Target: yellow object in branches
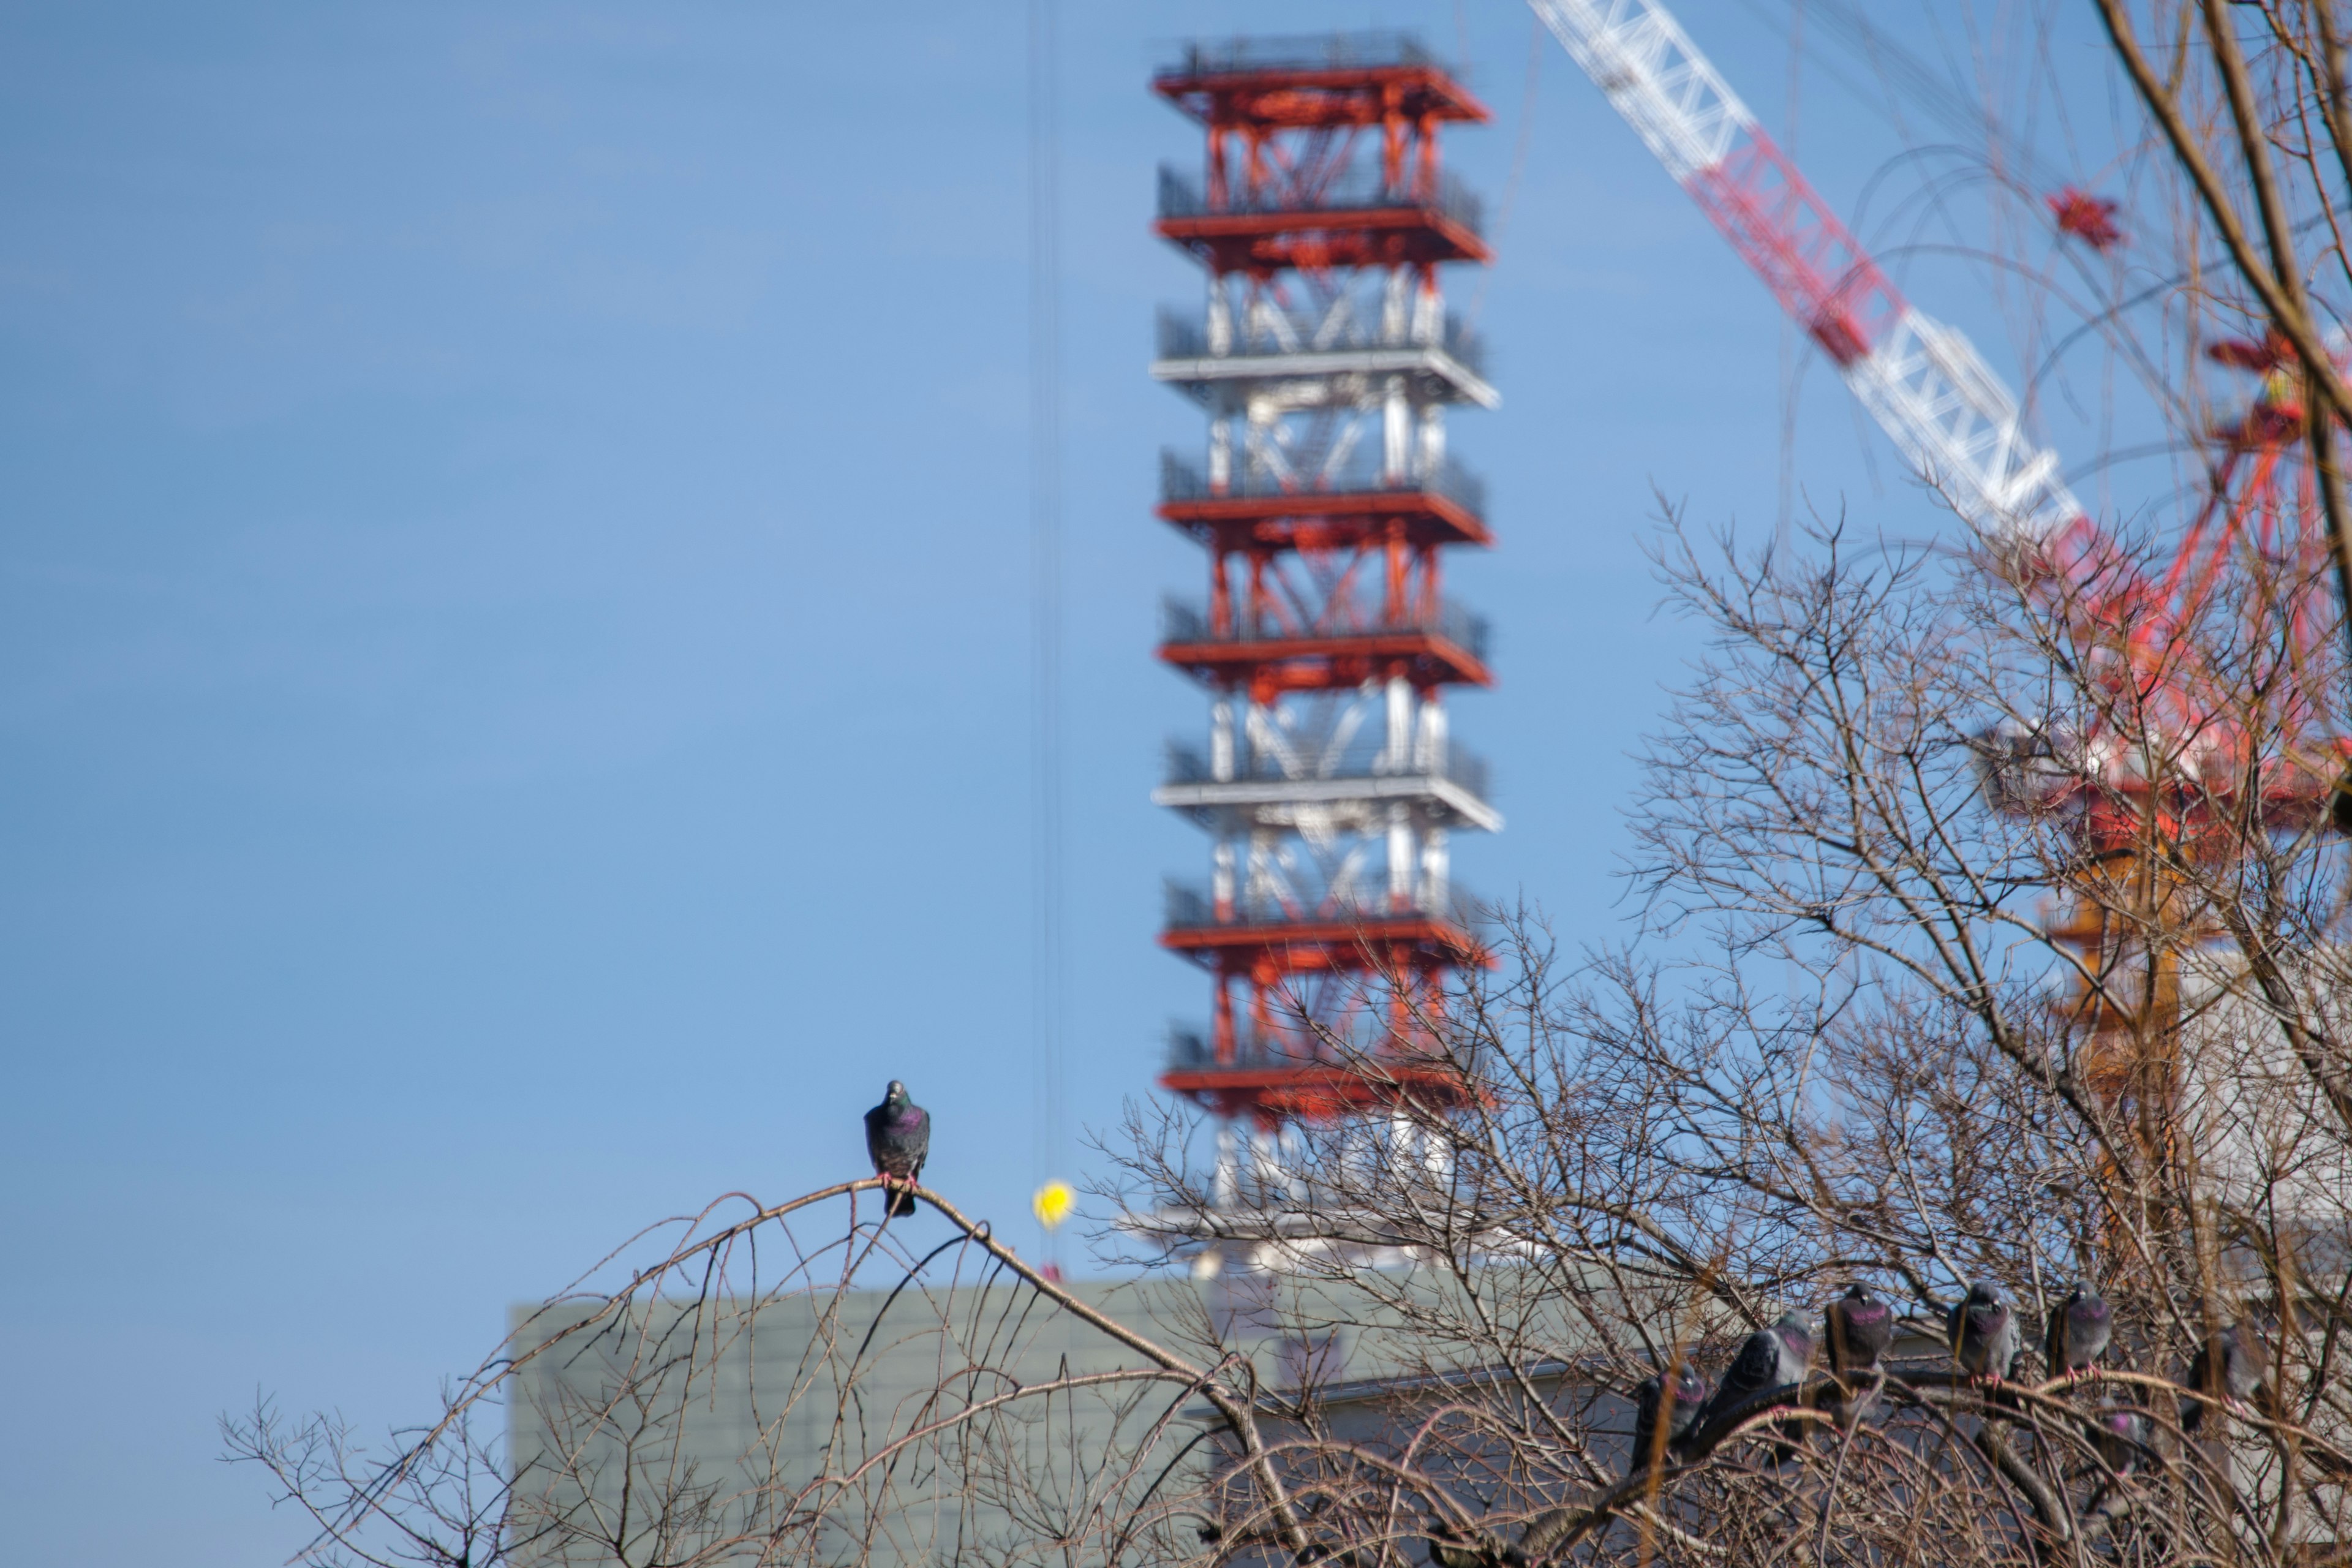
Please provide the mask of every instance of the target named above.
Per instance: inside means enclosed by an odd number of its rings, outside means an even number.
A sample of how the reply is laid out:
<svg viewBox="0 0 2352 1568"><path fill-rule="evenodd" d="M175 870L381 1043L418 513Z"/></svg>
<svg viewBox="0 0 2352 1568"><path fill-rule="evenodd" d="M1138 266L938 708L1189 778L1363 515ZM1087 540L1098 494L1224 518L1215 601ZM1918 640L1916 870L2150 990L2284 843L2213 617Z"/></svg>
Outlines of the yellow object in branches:
<svg viewBox="0 0 2352 1568"><path fill-rule="evenodd" d="M1049 1231L1058 1227L1075 1207L1076 1194L1068 1184L1054 1179L1039 1188L1033 1199L1033 1209L1042 1225Z"/></svg>

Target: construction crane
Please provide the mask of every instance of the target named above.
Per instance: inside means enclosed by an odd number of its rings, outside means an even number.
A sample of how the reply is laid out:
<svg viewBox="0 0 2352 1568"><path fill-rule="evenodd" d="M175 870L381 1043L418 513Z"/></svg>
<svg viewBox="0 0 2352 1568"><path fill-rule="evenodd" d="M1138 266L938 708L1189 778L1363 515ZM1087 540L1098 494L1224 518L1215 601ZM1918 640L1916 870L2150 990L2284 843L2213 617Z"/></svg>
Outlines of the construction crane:
<svg viewBox="0 0 2352 1568"><path fill-rule="evenodd" d="M2076 911L2051 933L2084 953L2091 971L2112 968L2115 945L2164 928L2173 889L2157 886L2117 900L2118 868L2151 841L2189 859L2230 853L2231 817L2258 806L2264 826L2300 831L2326 815L2346 753L2339 742L2323 759L2251 732L2201 671L2187 637L2232 549L2252 550L2293 578L2307 567L2318 533L2308 465L2296 463L2305 421L2280 344L2216 343L2210 358L2266 377L2248 416L2212 434L2221 451L2199 512L2160 576L2138 574L2066 489L2057 455L2030 438L2018 400L1959 331L1912 307L1666 9L1653 0L1529 0L1538 16L1836 368L1904 456L2011 568L2040 578L2053 604L2106 650L2105 675L2175 752L2172 768L2152 779L2129 738L2037 727L2010 737L2010 766L1994 768L1995 803L2010 810L2070 813L2084 867ZM2287 663L2325 666L2317 627L2300 601L2286 606ZM2135 1019L2118 1019L2105 997L2088 1000L2094 1027L2147 1035L2164 1000L2150 994ZM2102 248L2112 211L2095 225L2053 205L2062 230ZM2284 725L2292 742L2316 711L2307 699Z"/></svg>
<svg viewBox="0 0 2352 1568"><path fill-rule="evenodd" d="M1823 352L1907 459L1979 531L2048 553L2083 523L2084 511L2062 481L2058 458L2026 436L2018 402L1959 331L1937 323L1907 302L1858 241L1764 131L1756 117L1664 7L1645 0L1530 0L1534 9L1581 68Z"/></svg>

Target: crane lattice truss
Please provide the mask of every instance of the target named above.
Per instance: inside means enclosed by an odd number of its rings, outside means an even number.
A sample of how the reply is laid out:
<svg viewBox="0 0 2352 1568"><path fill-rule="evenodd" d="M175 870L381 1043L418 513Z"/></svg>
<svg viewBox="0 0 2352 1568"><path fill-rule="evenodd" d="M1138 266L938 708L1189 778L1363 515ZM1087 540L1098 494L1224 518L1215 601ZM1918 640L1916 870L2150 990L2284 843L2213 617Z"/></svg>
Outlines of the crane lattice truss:
<svg viewBox="0 0 2352 1568"><path fill-rule="evenodd" d="M1156 801L1198 823L1213 841L1206 888L1171 884L1163 945L1204 967L1215 986L1208 1028L1175 1030L1163 1086L1268 1134L1287 1121L1365 1113L1400 1099L1445 1105L1469 1089L1425 1049L1451 972L1486 960L1449 877L1449 834L1499 828L1481 762L1451 743L1442 696L1448 686L1490 686L1484 623L1443 595L1444 551L1490 542L1482 487L1446 451L1446 410L1497 405L1475 338L1447 318L1439 268L1488 260L1477 201L1441 167L1440 129L1488 112L1410 38L1384 36L1194 46L1151 85L1206 133L1202 179L1162 168L1156 231L1204 268L1206 301L1199 318L1163 311L1153 374L1207 415L1205 451L1163 457L1160 517L1202 546L1209 564L1206 599L1166 605L1160 657L1210 693L1207 744L1173 743Z"/></svg>
<svg viewBox="0 0 2352 1568"><path fill-rule="evenodd" d="M2194 622L2230 550L2250 549L2289 579L2304 571L2318 536L2310 521L2309 479L2287 461L2302 437L2302 409L2267 392L2245 419L2214 434L2222 452L2205 506L2159 582L2133 572L2063 485L2057 456L2029 438L2018 400L1958 331L1934 321L1906 301L1665 8L1653 0L1529 0L1534 10L1662 163L1825 353L1912 466L2006 559L2044 574L2069 614L2115 652L2111 677L2176 750L2185 787L2171 800L2149 780L2135 746L2103 734L2034 734L2008 798L2016 805L2063 804L2082 812L2089 848L2128 842L2152 821L2169 837L2195 837L2194 816L2243 795L2236 778L2253 777L2271 823L2290 828L2326 804L2331 775L2260 745L2200 672L2180 632ZM2247 369L2276 369L2276 347L2219 345L2213 357ZM2296 609L2291 640L2312 642L2311 618Z"/></svg>
<svg viewBox="0 0 2352 1568"><path fill-rule="evenodd" d="M2318 728L2313 673L2328 668L2324 631L2304 592L2322 552L2297 372L2283 342L2213 343L2210 358L2264 378L2246 416L2210 432L2218 455L2201 507L2158 579L2136 573L2063 487L2057 458L2025 434L2018 401L1962 335L1911 307L1662 5L1651 0L1529 0L1538 16L1824 353L1907 459L2007 561L2036 574L2101 657L2094 667L2129 731L2095 720L2069 732L2054 722L2007 736L2009 754L1990 770L1993 803L2007 810L2066 814L2086 866L2075 911L2051 930L2104 979L2084 1011L2096 1031L2146 1033L2165 1005L2153 990L2124 1016L2104 999L2134 943L2172 925L2170 884L2135 870L2151 845L2196 859L2231 855L2248 825L2300 832L2327 810L2347 748L2305 739ZM2270 662L2229 680L2203 668L2194 630L2233 551L2296 597L2254 606L2266 620L2243 642ZM2071 191L2052 199L2063 232L2084 233L2067 215L2089 199ZM2248 714L2238 696L2251 686L2277 692L2267 712ZM2116 237L2102 209L2104 242ZM2168 757L2151 767L2151 742Z"/></svg>
<svg viewBox="0 0 2352 1568"><path fill-rule="evenodd" d="M1664 7L1645 0L1530 0L1537 13L1658 158L1825 353L1905 456L1976 527L2044 548L2084 516L2061 479L2057 458L2028 438L2017 401L1960 332L1935 322L1906 301L1869 255L1761 128L1753 114Z"/></svg>

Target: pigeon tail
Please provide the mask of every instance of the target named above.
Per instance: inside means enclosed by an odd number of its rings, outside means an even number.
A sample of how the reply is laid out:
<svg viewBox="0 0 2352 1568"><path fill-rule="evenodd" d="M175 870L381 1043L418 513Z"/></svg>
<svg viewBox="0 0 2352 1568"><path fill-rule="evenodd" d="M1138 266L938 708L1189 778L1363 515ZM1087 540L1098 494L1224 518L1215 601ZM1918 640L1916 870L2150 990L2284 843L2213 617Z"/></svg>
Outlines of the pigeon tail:
<svg viewBox="0 0 2352 1568"><path fill-rule="evenodd" d="M1441 1568L1487 1568L1486 1559L1475 1550L1454 1544L1433 1535L1426 1539L1430 1559Z"/></svg>

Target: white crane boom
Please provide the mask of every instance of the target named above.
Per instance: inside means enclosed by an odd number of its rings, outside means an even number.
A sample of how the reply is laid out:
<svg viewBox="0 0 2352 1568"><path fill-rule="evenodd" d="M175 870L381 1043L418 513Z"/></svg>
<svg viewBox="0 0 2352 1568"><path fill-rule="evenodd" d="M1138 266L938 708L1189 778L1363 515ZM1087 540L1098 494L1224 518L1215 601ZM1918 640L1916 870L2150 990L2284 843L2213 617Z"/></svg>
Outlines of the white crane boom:
<svg viewBox="0 0 2352 1568"><path fill-rule="evenodd" d="M2051 550L2084 516L2060 477L2058 458L2027 437L2017 400L1962 333L1913 309L1760 127L1756 118L1664 6L1653 0L1529 0L1534 10L1675 178L1699 204L1790 311L1837 364L1843 378L1908 460L1973 527L2006 543Z"/></svg>

